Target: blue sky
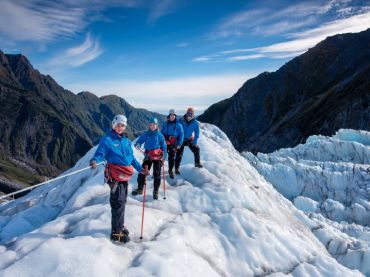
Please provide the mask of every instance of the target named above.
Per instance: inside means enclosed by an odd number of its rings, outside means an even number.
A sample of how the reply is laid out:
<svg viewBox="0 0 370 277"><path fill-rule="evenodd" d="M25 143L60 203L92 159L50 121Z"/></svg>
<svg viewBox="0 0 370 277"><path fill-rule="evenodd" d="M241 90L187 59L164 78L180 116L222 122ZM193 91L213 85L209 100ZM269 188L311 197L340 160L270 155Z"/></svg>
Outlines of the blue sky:
<svg viewBox="0 0 370 277"><path fill-rule="evenodd" d="M164 112L173 107L181 114L188 106L194 106L200 112L215 102L233 95L244 82L264 71L274 71L291 59L312 47L327 36L347 32L357 32L370 28L370 1L341 0L323 1L245 1L159 0L155 1L133 0L68 0L50 1L28 0L0 0L0 49L6 53L21 53L27 56L31 62L41 73L50 75L62 86L76 93L87 90L99 96L113 94L121 96L134 106Z"/></svg>

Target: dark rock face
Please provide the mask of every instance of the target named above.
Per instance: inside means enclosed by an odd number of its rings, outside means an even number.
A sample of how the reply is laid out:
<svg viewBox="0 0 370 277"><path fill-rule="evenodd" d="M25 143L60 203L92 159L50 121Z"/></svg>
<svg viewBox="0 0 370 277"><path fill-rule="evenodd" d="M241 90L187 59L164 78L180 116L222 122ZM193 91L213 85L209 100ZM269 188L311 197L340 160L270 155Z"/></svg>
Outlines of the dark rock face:
<svg viewBox="0 0 370 277"><path fill-rule="evenodd" d="M6 179L20 183L31 183L38 182L41 176L53 176L70 167L90 149L93 145L97 144L104 132L110 129L113 116L117 114L126 114L129 122L128 131L135 130L143 130L147 128L149 118L155 116L164 121L164 116L141 109L137 109L128 104L125 100L116 96L108 96L100 98L88 92L83 92L77 95L61 87L49 76L42 75L32 67L27 58L21 55L7 55L0 51L0 175ZM130 133L130 137L134 138L134 134Z"/></svg>
<svg viewBox="0 0 370 277"><path fill-rule="evenodd" d="M370 130L370 29L359 33L338 35L328 38L306 52L290 61L274 73L263 73L256 77L247 81L231 98L222 101L213 105L199 117L200 121L216 124L227 134L234 145L239 151L270 152L283 147L292 147L302 142L309 136L315 134L331 135L341 128L346 128Z"/></svg>

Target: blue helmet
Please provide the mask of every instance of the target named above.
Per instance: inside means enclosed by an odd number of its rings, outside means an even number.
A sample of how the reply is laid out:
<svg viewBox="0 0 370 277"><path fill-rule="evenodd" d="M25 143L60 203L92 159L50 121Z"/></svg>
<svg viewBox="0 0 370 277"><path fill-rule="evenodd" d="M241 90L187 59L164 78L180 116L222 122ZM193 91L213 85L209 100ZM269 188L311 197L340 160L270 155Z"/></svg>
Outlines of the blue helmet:
<svg viewBox="0 0 370 277"><path fill-rule="evenodd" d="M149 124L157 124L158 126L158 119L154 117L153 117L149 120Z"/></svg>

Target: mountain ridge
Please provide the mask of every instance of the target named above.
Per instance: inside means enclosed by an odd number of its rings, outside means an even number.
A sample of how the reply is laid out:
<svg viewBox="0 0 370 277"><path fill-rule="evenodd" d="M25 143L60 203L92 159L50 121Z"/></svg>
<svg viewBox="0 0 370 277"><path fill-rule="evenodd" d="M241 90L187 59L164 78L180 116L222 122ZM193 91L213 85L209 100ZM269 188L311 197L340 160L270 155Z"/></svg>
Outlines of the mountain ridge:
<svg viewBox="0 0 370 277"><path fill-rule="evenodd" d="M200 116L199 120L219 126L230 138L234 145L239 151L270 152L283 147L291 147L305 140L308 136L316 134L331 135L341 128L346 128L370 130L370 96L368 92L370 88L370 29L354 34L345 34L329 37L312 48L305 53L293 59L274 72L265 72L245 82L241 88L231 97L212 105Z"/></svg>
<svg viewBox="0 0 370 277"><path fill-rule="evenodd" d="M0 98L2 105L0 112L0 128L2 132L0 139L0 176L6 180L23 184L31 184L43 180L42 176L56 176L71 166L88 151L111 126L111 121L115 114L126 114L129 123L128 128L130 139L135 137L133 131L146 129L149 118L154 116L162 120L166 118L162 115L135 108L118 96L108 96L98 97L90 92L82 92L76 95L60 86L51 76L42 74L34 68L27 58L21 54L13 55L4 54L0 49ZM29 170L29 168L35 169L37 174Z"/></svg>

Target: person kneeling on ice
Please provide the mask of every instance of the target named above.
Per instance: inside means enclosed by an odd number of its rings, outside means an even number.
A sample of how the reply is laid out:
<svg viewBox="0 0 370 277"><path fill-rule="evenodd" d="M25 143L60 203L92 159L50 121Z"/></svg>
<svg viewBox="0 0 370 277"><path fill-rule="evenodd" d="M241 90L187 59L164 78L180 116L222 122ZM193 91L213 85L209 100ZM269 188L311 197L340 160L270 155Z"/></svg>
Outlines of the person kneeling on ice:
<svg viewBox="0 0 370 277"><path fill-rule="evenodd" d="M153 199L156 200L158 199L158 191L161 181L161 169L163 165L167 155L167 149L164 137L158 130L158 122L157 118L152 118L149 122L149 130L145 131L137 140L135 147L140 150L141 145L144 144L145 150L145 157L142 166L149 170L153 164L153 176L154 180ZM144 184L146 184L146 175L139 173L137 180L138 184L138 188L132 192L132 196L141 195L143 192Z"/></svg>
<svg viewBox="0 0 370 277"><path fill-rule="evenodd" d="M170 178L174 179L173 170L175 159L175 154L177 150L179 150L183 142L183 129L180 123L176 121L176 117L175 110L171 109L168 116L167 117L167 121L163 124L161 132L164 135L167 147L168 159L168 164L169 166L168 171Z"/></svg>
<svg viewBox="0 0 370 277"><path fill-rule="evenodd" d="M198 145L199 133L199 124L195 117L193 108L188 108L186 113L179 121L183 128L184 134L184 139L182 144L179 150L177 151L175 161L175 173L180 174L179 170L185 146L188 146L194 155L195 167L201 168L203 167L200 161L200 150Z"/></svg>
<svg viewBox="0 0 370 277"><path fill-rule="evenodd" d="M125 131L127 124L127 118L123 115L116 115L112 122L112 130L102 137L93 158L90 161L90 165L92 169L96 168L98 163L105 160L108 162L105 171L105 180L110 187L110 203L112 216L111 223L111 234L110 238L112 242L125 243L129 241L129 232L124 225L124 220L125 208L127 197L128 182L133 174L133 167L144 176L145 175L149 175L149 171L143 168L133 155L133 151L131 141L127 138L127 134Z"/></svg>

